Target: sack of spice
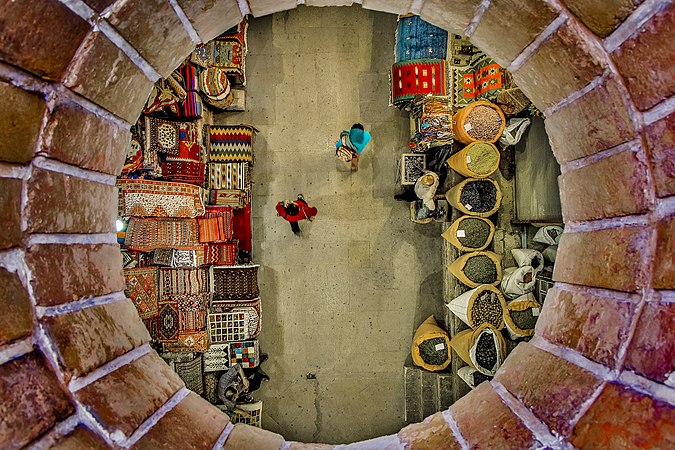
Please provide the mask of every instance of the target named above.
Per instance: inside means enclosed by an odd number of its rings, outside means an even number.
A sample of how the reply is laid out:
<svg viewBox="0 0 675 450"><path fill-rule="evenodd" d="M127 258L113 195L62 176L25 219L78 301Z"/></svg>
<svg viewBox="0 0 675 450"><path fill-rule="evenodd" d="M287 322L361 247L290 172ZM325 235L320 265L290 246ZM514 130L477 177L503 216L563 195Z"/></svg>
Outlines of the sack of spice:
<svg viewBox="0 0 675 450"><path fill-rule="evenodd" d="M506 124L504 113L498 106L488 101L476 101L459 110L453 117L453 130L457 141L468 144L475 141L483 141L493 143L497 141L502 134Z"/></svg>
<svg viewBox="0 0 675 450"><path fill-rule="evenodd" d="M506 303L501 293L496 287L489 285L482 285L474 289L467 291L449 302L447 306L457 317L472 328L476 328L486 322L499 330L504 327L504 312L506 308Z"/></svg>
<svg viewBox="0 0 675 450"><path fill-rule="evenodd" d="M535 287L535 270L530 266L524 266L522 267L513 267L505 269L502 277L500 288L505 297L511 299L515 299L522 295L533 291Z"/></svg>
<svg viewBox="0 0 675 450"><path fill-rule="evenodd" d="M464 284L472 288L485 284L497 286L502 278L500 256L495 253L488 251L479 251L464 254L453 261L448 267L449 271Z"/></svg>
<svg viewBox="0 0 675 450"><path fill-rule="evenodd" d="M466 177L483 178L487 177L496 171L499 167L500 155L499 150L491 143L480 141L476 141L468 145L463 149L448 158L447 163L453 170Z"/></svg>
<svg viewBox="0 0 675 450"><path fill-rule="evenodd" d="M446 198L451 205L462 213L473 216L487 217L495 213L500 208L502 197L502 192L498 185L494 180L487 178L483 179L477 178L468 178L452 187L445 195Z"/></svg>
<svg viewBox="0 0 675 450"><path fill-rule="evenodd" d="M536 301L533 293L528 293L517 298L509 302L505 310L504 319L505 325L510 337L514 340L519 338L533 336L535 325L541 310L541 305Z"/></svg>
<svg viewBox="0 0 675 450"><path fill-rule="evenodd" d="M564 231L562 227L558 226L544 226L538 230L533 238L534 241L550 245L558 245L560 238Z"/></svg>
<svg viewBox="0 0 675 450"><path fill-rule="evenodd" d="M486 375L493 376L501 365L506 355L506 343L500 332L488 323L484 323L474 330L465 330L456 334L451 340L450 345L460 357L465 362L471 367Z"/></svg>
<svg viewBox="0 0 675 450"><path fill-rule="evenodd" d="M473 217L466 215L455 220L449 228L441 236L461 251L467 252L484 250L489 245L493 238L495 230L495 226L490 220L480 217Z"/></svg>
<svg viewBox="0 0 675 450"><path fill-rule="evenodd" d="M544 266L544 258L542 254L538 251L533 249L512 249L511 253L515 260L516 264L520 267L527 266L531 266L534 270L535 274L542 270Z"/></svg>
<svg viewBox="0 0 675 450"><path fill-rule="evenodd" d="M499 142L502 148L515 145L519 142L528 126L530 125L531 121L527 118L513 118L508 121L503 133L499 140Z"/></svg>
<svg viewBox="0 0 675 450"><path fill-rule="evenodd" d="M413 363L418 366L430 371L441 371L448 367L451 359L450 348L450 341L448 333L439 326L432 315L421 324L416 331L414 336L411 350Z"/></svg>
<svg viewBox="0 0 675 450"><path fill-rule="evenodd" d="M484 374L483 374L476 369L468 366L464 366L457 370L457 375L472 389L485 381L489 381L493 378Z"/></svg>
<svg viewBox="0 0 675 450"><path fill-rule="evenodd" d="M543 255L544 259L549 261L553 263L555 263L558 246L556 245L550 245L542 252L542 257Z"/></svg>

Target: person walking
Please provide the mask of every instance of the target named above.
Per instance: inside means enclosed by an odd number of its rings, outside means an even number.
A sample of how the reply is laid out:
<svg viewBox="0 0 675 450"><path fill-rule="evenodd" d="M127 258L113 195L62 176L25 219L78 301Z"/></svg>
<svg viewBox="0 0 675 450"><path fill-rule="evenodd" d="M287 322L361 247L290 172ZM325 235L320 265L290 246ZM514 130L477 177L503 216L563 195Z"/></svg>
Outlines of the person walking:
<svg viewBox="0 0 675 450"><path fill-rule="evenodd" d="M296 236L301 236L301 231L298 222L305 219L311 221L318 211L316 207L310 207L301 194L298 194L297 199L293 201L284 200L277 203L276 208L277 213L283 218L290 223L291 229Z"/></svg>
<svg viewBox="0 0 675 450"><path fill-rule="evenodd" d="M369 132L365 131L363 125L359 123L352 124L351 130L345 130L340 135L340 139L335 143L336 151L336 156L346 162L351 163L351 171L358 171L358 163L360 154L371 140L371 136Z"/></svg>

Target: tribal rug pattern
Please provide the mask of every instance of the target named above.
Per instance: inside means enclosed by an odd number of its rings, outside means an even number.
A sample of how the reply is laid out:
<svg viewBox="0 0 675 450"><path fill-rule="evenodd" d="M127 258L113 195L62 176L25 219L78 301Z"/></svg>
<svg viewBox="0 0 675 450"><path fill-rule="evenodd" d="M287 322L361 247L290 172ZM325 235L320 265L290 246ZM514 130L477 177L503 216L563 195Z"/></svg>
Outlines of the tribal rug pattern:
<svg viewBox="0 0 675 450"><path fill-rule="evenodd" d="M237 266L213 267L213 277L214 301L227 300L251 300L259 297L259 289L257 279L257 274L259 265L241 265Z"/></svg>
<svg viewBox="0 0 675 450"><path fill-rule="evenodd" d="M392 66L392 101L394 105L401 107L414 98L418 94L425 95L429 94L442 96L446 95L447 85L445 60L439 59L421 59L417 60L409 60L396 63Z"/></svg>
<svg viewBox="0 0 675 450"><path fill-rule="evenodd" d="M148 180L126 179L120 179L116 182L119 189L119 211L121 216L148 217L179 217L192 218L205 213L200 187L190 184Z"/></svg>
<svg viewBox="0 0 675 450"><path fill-rule="evenodd" d="M253 338L257 337L261 329L262 322L261 299L257 298L249 301L215 301L211 304L210 313L239 312L245 312L248 316L248 334L249 338Z"/></svg>
<svg viewBox="0 0 675 450"><path fill-rule="evenodd" d="M199 268L193 269L189 268L160 268L159 285L160 297L187 294L200 294L210 292L209 285L209 279L207 270Z"/></svg>
<svg viewBox="0 0 675 450"><path fill-rule="evenodd" d="M146 219L136 218L132 217L128 224L124 244L128 249L144 252L149 252L159 248L171 248L185 250L197 250L202 247L198 241L198 232L196 219L151 218Z"/></svg>
<svg viewBox="0 0 675 450"><path fill-rule="evenodd" d="M126 283L125 295L132 300L136 308L141 319L149 319L158 316L158 267L145 267L143 268L124 269L124 275Z"/></svg>
<svg viewBox="0 0 675 450"><path fill-rule="evenodd" d="M248 166L248 163L208 163L208 185L209 189L230 189L241 190L247 188L246 178Z"/></svg>
<svg viewBox="0 0 675 450"><path fill-rule="evenodd" d="M209 161L218 163L237 162L253 162L253 154L252 145L255 128L244 125L239 125L235 126L209 126Z"/></svg>

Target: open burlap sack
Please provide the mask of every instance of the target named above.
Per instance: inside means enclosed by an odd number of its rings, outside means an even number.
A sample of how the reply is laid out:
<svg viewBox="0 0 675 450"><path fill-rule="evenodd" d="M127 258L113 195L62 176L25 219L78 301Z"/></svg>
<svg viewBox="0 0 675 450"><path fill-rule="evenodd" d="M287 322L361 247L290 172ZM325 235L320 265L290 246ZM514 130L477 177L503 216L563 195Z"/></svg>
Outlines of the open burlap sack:
<svg viewBox="0 0 675 450"><path fill-rule="evenodd" d="M462 360L485 375L493 376L501 365L506 356L506 343L500 332L488 323L484 323L474 330L467 330L457 333L452 339L450 345ZM488 335L494 344L497 356L496 361L492 368L482 367L476 360L476 354L478 341L483 334Z"/></svg>
<svg viewBox="0 0 675 450"><path fill-rule="evenodd" d="M485 250L493 240L495 230L495 225L489 220L482 217L473 217L468 215L464 215L455 220L451 225L441 236L461 251L468 252ZM489 234L479 246L475 247L470 247L462 243L469 235L470 231L462 224L466 219L479 220L485 223L489 230Z"/></svg>
<svg viewBox="0 0 675 450"><path fill-rule="evenodd" d="M483 294L487 292L495 295L499 304L499 308L501 316L495 323L489 322L497 329L501 330L504 326L504 312L507 305L500 291L495 287L491 285L482 285L462 294L449 302L447 306L457 317L472 328L476 328L481 325L484 321L474 317L474 302Z"/></svg>
<svg viewBox="0 0 675 450"><path fill-rule="evenodd" d="M511 339L515 339L532 336L535 330L534 323L531 327L521 328L514 322L513 316L513 312L531 313L535 321L539 315L541 310L541 305L536 301L532 292L521 296L516 299L509 302L505 310L504 318L504 322Z"/></svg>
<svg viewBox="0 0 675 450"><path fill-rule="evenodd" d="M499 284L502 278L501 265L501 257L494 252L486 251L478 251L476 252L466 253L455 259L448 267L449 271L464 284L470 287L474 288L484 284L488 284L496 286ZM468 277L464 270L470 259L479 256L483 256L490 260L494 265L496 273L494 280L487 282L474 281Z"/></svg>
<svg viewBox="0 0 675 450"><path fill-rule="evenodd" d="M450 341L448 333L440 327L432 315L421 324L417 329L413 338L412 346L411 350L413 363L418 366L430 371L438 371L446 369L451 362ZM442 338L444 347L447 352L447 359L441 364L434 365L426 363L422 358L419 346L426 341L435 338ZM437 348L438 352L444 349Z"/></svg>

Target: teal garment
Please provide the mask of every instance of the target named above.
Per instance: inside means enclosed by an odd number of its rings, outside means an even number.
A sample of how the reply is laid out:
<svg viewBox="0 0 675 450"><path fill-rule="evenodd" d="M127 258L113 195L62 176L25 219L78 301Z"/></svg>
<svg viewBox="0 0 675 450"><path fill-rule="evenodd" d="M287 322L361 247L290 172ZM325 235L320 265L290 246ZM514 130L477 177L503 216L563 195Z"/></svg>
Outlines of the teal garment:
<svg viewBox="0 0 675 450"><path fill-rule="evenodd" d="M349 140L351 143L354 151L359 155L371 140L371 136L369 132L358 129L352 129L348 131L346 129L341 135L345 133L349 134ZM335 145L336 149L340 147L342 143L340 138Z"/></svg>

